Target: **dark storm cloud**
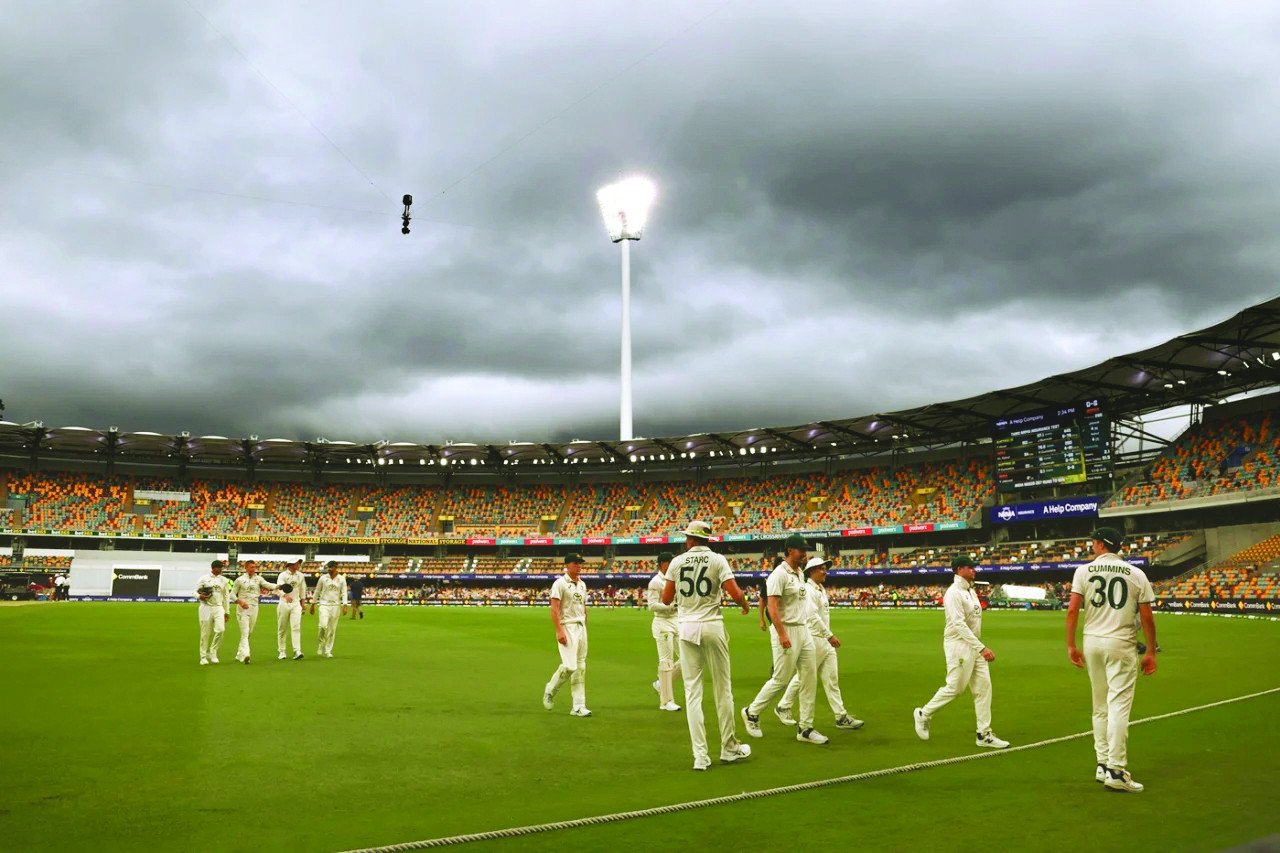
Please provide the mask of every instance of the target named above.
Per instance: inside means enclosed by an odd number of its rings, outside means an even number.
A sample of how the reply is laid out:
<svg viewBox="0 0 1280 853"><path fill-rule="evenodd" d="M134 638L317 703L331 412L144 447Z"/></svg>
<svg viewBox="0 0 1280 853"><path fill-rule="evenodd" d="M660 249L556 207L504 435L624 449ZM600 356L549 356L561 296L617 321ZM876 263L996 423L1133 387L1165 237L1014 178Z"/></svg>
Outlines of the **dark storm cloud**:
<svg viewBox="0 0 1280 853"><path fill-rule="evenodd" d="M1270 231L1280 212L1280 131L1273 119L1280 71L1280 14L1264 4L1167 4L1159 17L1113 5L928 4L870 10L845 3L747 4L712 4L443 5L322 3L308 8L197 1L197 7L251 59L256 71L186 3L15 4L0 22L0 285L6 342L0 389L12 417L89 426L298 437L488 440L608 437L617 431L618 250L604 238L592 192L632 169L653 174L661 189L649 234L634 249L636 427L646 435L742 428L890 410L1027 382L1160 341L1274 295L1280 248ZM398 196L416 195L414 234L398 234ZM577 99L659 45L661 50L587 99ZM237 194L343 209L262 203Z"/></svg>

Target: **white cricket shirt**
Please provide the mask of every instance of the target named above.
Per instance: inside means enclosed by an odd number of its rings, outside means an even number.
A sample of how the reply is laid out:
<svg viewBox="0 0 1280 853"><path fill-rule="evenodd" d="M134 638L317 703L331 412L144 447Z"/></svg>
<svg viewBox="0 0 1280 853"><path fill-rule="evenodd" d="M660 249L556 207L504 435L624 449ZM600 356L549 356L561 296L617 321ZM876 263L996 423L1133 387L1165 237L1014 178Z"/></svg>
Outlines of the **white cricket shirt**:
<svg viewBox="0 0 1280 853"><path fill-rule="evenodd" d="M809 616L807 623L814 637L822 639L830 638L833 634L830 628L829 605L829 599L824 587L809 578L806 582L809 604Z"/></svg>
<svg viewBox="0 0 1280 853"><path fill-rule="evenodd" d="M1091 563L1076 569L1070 591L1083 597L1084 636L1118 640L1137 644L1137 633L1135 619L1139 603L1153 603L1155 598L1153 589L1143 570L1131 565L1112 553L1098 555Z"/></svg>
<svg viewBox="0 0 1280 853"><path fill-rule="evenodd" d="M278 574L276 581L277 588L287 583L292 585L293 589L290 594L293 598L293 603L285 602L283 598L285 593L278 591L280 605L289 606L298 605L305 601L306 593L306 579L304 574L298 571L285 571Z"/></svg>
<svg viewBox="0 0 1280 853"><path fill-rule="evenodd" d="M572 581L567 574L556 579L551 589L550 598L561 601L561 624L583 624L585 620L585 609L587 597L585 583L580 579L576 582Z"/></svg>
<svg viewBox="0 0 1280 853"><path fill-rule="evenodd" d="M722 621L721 605L723 584L734 578L732 568L723 556L712 551L706 546L699 545L676 556L668 566L666 579L675 583L675 602L679 622L699 622Z"/></svg>
<svg viewBox="0 0 1280 853"><path fill-rule="evenodd" d="M972 584L956 573L953 583L944 596L944 611L945 617L944 642L958 642L970 647L977 653L985 647L981 640L981 605Z"/></svg>
<svg viewBox="0 0 1280 853"><path fill-rule="evenodd" d="M647 585L646 594L647 606L654 613L653 626L655 630L660 628L674 633L677 629L676 615L677 611L677 603L674 599L670 605L662 604L661 597L666 584L666 575L657 572Z"/></svg>
<svg viewBox="0 0 1280 853"><path fill-rule="evenodd" d="M348 595L345 575L339 575L331 578L327 572L320 576L313 594L313 602L323 605L348 605Z"/></svg>
<svg viewBox="0 0 1280 853"><path fill-rule="evenodd" d="M199 604L203 607L212 607L221 610L225 613L229 612L228 603L228 596L229 582L228 578L222 575L216 575L209 573L199 579L196 585L196 594L198 599L200 587L209 587L212 591L208 600L199 600Z"/></svg>
<svg viewBox="0 0 1280 853"><path fill-rule="evenodd" d="M807 625L809 610L807 582L784 561L770 573L766 582L766 594L771 597L775 596L779 597L778 615L784 625L791 626Z"/></svg>
<svg viewBox="0 0 1280 853"><path fill-rule="evenodd" d="M262 591L274 590L275 586L267 581L259 574L250 575L246 573L237 577L232 586L232 598L237 601L242 600L252 606L257 604Z"/></svg>

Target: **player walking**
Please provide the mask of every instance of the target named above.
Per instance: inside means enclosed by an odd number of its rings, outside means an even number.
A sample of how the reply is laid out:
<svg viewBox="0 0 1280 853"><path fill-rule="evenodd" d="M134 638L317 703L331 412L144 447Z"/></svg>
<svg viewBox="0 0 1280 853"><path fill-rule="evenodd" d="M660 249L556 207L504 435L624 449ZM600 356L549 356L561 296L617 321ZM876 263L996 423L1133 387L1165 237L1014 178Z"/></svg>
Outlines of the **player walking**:
<svg viewBox="0 0 1280 853"><path fill-rule="evenodd" d="M575 552L564 557L565 574L554 581L551 591L550 608L561 662L544 689L543 704L548 711L553 709L555 696L566 681L570 682L572 702L570 715L588 718L592 714L585 704L585 674L588 645L586 623L586 611L587 595L585 583L578 578L585 560Z"/></svg>
<svg viewBox="0 0 1280 853"><path fill-rule="evenodd" d="M217 654L229 616L228 601L229 591L229 580L221 574L225 566L225 561L214 559L211 564L210 572L197 581L196 594L199 601L198 614L200 629L200 665L215 664L219 662Z"/></svg>
<svg viewBox="0 0 1280 853"><path fill-rule="evenodd" d="M338 566L337 561L331 560L326 563L326 573L321 575L314 590L310 612L315 615L317 604L320 608L318 623L318 657L333 658L332 650L340 615L346 615L348 608L348 592L345 577L338 575Z"/></svg>
<svg viewBox="0 0 1280 853"><path fill-rule="evenodd" d="M856 730L864 726L864 722L849 715L844 707L839 682L838 659L836 651L842 643L830 630L829 600L825 588L826 572L833 561L814 556L806 563L805 572L808 577L808 597L810 608L808 626L814 638L817 674L835 718L835 726L840 729ZM793 676L775 712L786 725L796 725L791 710L800 689L799 674Z"/></svg>
<svg viewBox="0 0 1280 853"><path fill-rule="evenodd" d="M666 585L666 573L673 558L673 554L664 552L658 555L658 572L649 582L646 592L647 607L654 613L650 632L656 643L658 658L658 678L653 685L659 694L659 710L677 712L681 707L674 702L673 683L677 661L678 624L676 618L677 604L662 604L662 592Z"/></svg>
<svg viewBox="0 0 1280 853"><path fill-rule="evenodd" d="M817 678L815 645L808 625L809 614L808 591L799 569L805 562L808 544L802 536L793 534L784 541L784 559L773 571L766 582L767 606L773 662L771 675L750 705L741 710L747 733L753 737L764 737L759 722L759 714L784 692L793 677L798 677L799 715L796 727L798 741L817 744L827 743L829 739L813 728Z"/></svg>
<svg viewBox="0 0 1280 853"><path fill-rule="evenodd" d="M236 659L246 664L250 664L250 637L259 616L259 600L261 592L275 590L276 586L258 575L256 561L250 560L243 565L244 572L232 583L232 596L236 603L239 632L239 644Z"/></svg>
<svg viewBox="0 0 1280 853"><path fill-rule="evenodd" d="M301 570L302 559L295 561L276 577L276 585L280 593L277 608L277 626L278 658L283 661L286 657L287 639L291 640L294 661L304 657L301 647L301 624L306 591L306 579Z"/></svg>
<svg viewBox="0 0 1280 853"><path fill-rule="evenodd" d="M991 685L988 664L995 660L995 653L981 642L981 605L974 590L976 564L968 555L961 555L952 559L954 581L943 597L945 618L944 650L947 669L946 682L923 708L914 709L914 724L917 735L923 740L929 740L931 716L969 688L973 696L977 727L976 746L996 749L1008 749L1009 743L995 736L991 730Z"/></svg>
<svg viewBox="0 0 1280 853"><path fill-rule="evenodd" d="M668 567L661 601L666 604L676 603L679 644L679 658L685 690L685 707L696 771L705 771L711 766L702 706L704 670L710 674L720 734L720 761L730 763L750 757L751 747L739 742L736 736L728 639L721 611L721 592L728 594L745 615L751 613L747 599L737 584L728 561L707 546L712 531L709 522L694 520L686 527L686 551L674 557Z"/></svg>
<svg viewBox="0 0 1280 853"><path fill-rule="evenodd" d="M1156 599L1146 573L1116 556L1124 541L1118 529L1100 526L1092 535L1093 561L1074 572L1066 624L1066 640L1069 659L1076 667L1087 667L1092 689L1093 727L1096 760L1095 779L1111 790L1122 792L1141 792L1145 786L1135 781L1127 769L1127 737L1139 663L1134 613L1139 615L1146 643L1140 663L1143 674L1150 675L1156 672L1156 632L1150 604ZM1080 610L1084 609L1084 653L1075 645Z"/></svg>

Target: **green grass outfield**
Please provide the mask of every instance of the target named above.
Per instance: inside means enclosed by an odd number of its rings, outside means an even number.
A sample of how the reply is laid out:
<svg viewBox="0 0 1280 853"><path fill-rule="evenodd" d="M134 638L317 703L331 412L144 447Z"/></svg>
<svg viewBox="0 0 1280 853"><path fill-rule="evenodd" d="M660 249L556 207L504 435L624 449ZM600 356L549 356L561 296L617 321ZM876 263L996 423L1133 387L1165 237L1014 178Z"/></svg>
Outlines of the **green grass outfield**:
<svg viewBox="0 0 1280 853"><path fill-rule="evenodd" d="M820 692L818 724L833 740L825 748L800 743L772 717L749 762L693 773L684 715L656 711L654 650L644 612L593 610L587 688L593 719L568 717L567 687L553 713L540 707L541 688L557 662L547 609L370 608L364 622L341 622L333 661L314 658L315 619L304 621L304 662L275 660L274 608L263 608L250 667L233 663L237 628L230 624L218 666L198 667L195 605L72 602L0 607L3 743L0 749L0 850L332 850L385 844L638 809L973 753L973 710L967 695L935 716L931 742L916 740L909 715L942 683L941 612L834 612L846 704L868 724L861 732L836 731ZM836 787L678 814L472 846L492 850L771 848L1198 850L1221 849L1280 833L1280 693L1133 728L1130 741L1132 771L1148 788L1140 795L1109 794L1093 781L1092 743L1086 740ZM993 667L995 731L1016 745L1089 729L1088 677L1065 660L1061 613L993 612L985 617L984 638L999 656ZM1139 682L1134 717L1145 717L1280 686L1280 622L1161 616L1160 672ZM729 614L736 702L744 705L768 675L769 644L751 617Z"/></svg>

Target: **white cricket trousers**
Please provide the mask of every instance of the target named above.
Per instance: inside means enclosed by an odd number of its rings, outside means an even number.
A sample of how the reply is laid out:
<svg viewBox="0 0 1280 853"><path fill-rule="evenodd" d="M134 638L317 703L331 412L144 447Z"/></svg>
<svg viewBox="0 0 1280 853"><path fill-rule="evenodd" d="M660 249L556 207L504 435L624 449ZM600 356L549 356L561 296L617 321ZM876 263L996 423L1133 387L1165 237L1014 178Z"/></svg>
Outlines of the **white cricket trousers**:
<svg viewBox="0 0 1280 853"><path fill-rule="evenodd" d="M277 632L278 654L286 654L286 640L290 639L294 653L301 652L301 633L302 607L299 602L295 601L291 603L280 603L277 607Z"/></svg>
<svg viewBox="0 0 1280 853"><path fill-rule="evenodd" d="M200 643L199 651L201 660L216 657L224 634L225 627L224 610L220 607L209 606L202 603L199 607Z"/></svg>
<svg viewBox="0 0 1280 853"><path fill-rule="evenodd" d="M957 641L943 641L947 669L946 682L922 709L924 716L928 718L961 694L968 688L972 692L976 719L976 732L983 735L991 730L991 703L992 691L988 664L981 654L968 645Z"/></svg>
<svg viewBox="0 0 1280 853"><path fill-rule="evenodd" d="M835 718L839 719L848 715L843 703L839 682L837 650L831 646L827 639L815 637L814 641L818 681L822 687ZM800 689L799 674L793 676L779 704L782 707L791 708L794 704Z"/></svg>
<svg viewBox="0 0 1280 853"><path fill-rule="evenodd" d="M332 653L337 627L340 620L341 606L337 604L319 604L318 609L318 654L324 656Z"/></svg>
<svg viewBox="0 0 1280 853"><path fill-rule="evenodd" d="M678 660L678 628L674 623L668 622L659 623L656 619L652 625L652 635L656 644L658 660L658 675L660 706L674 701L673 682Z"/></svg>
<svg viewBox="0 0 1280 853"><path fill-rule="evenodd" d="M235 610L239 631L239 644L236 657L239 661L250 656L250 636L256 624L259 613L259 605L255 602L248 602L248 608L240 608L237 603Z"/></svg>
<svg viewBox="0 0 1280 853"><path fill-rule="evenodd" d="M1111 769L1123 769L1127 767L1127 743L1130 718L1139 668L1139 658L1134 643L1121 640L1085 637L1083 653L1092 688L1092 716L1096 761Z"/></svg>
<svg viewBox="0 0 1280 853"><path fill-rule="evenodd" d="M774 699L784 693L793 677L799 680L798 686L799 704L797 720L800 731L813 727L815 711L817 677L816 656L814 641L808 627L803 625L785 625L791 644L791 649L783 649L775 628L770 628L773 663L771 675L748 708L748 713L755 717L767 709Z"/></svg>
<svg viewBox="0 0 1280 853"><path fill-rule="evenodd" d="M720 733L721 756L736 753L739 742L736 736L736 719L734 710L728 637L722 620L701 622L701 638L697 644L683 638L679 639L679 662L684 683L685 707L694 761L710 761L703 710L703 673L709 673L712 683L713 696Z"/></svg>
<svg viewBox="0 0 1280 853"><path fill-rule="evenodd" d="M571 683L572 706L576 708L585 707L585 674L588 646L586 626L582 623L562 623L567 639L567 644L556 643L562 664L556 669L546 687L545 692L554 697L567 680Z"/></svg>

